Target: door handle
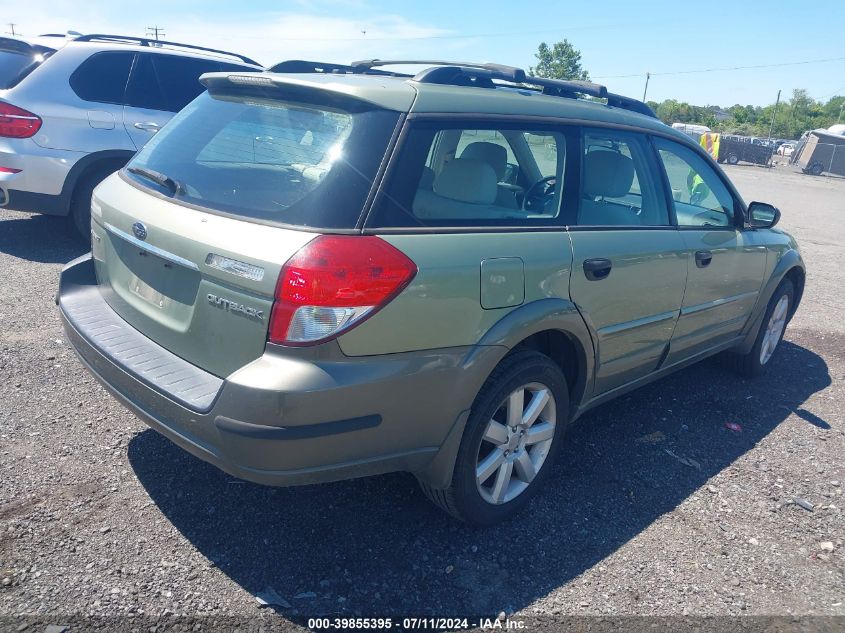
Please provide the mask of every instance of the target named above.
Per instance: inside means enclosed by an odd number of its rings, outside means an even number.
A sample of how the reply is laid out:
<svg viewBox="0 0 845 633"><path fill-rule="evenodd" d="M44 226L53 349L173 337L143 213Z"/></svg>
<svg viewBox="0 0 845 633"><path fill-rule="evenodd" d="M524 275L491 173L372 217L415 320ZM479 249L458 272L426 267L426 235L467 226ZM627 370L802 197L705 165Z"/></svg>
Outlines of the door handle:
<svg viewBox="0 0 845 633"><path fill-rule="evenodd" d="M603 258L596 258L592 259L584 260L583 267L586 278L592 281L602 280L608 277L612 268L612 264L611 260Z"/></svg>
<svg viewBox="0 0 845 633"><path fill-rule="evenodd" d="M695 252L695 256L696 266L700 268L706 267L711 263L713 255L711 251L707 250L700 250Z"/></svg>
<svg viewBox="0 0 845 633"><path fill-rule="evenodd" d="M133 126L137 129L153 132L157 132L161 127L160 125L154 122L135 122Z"/></svg>

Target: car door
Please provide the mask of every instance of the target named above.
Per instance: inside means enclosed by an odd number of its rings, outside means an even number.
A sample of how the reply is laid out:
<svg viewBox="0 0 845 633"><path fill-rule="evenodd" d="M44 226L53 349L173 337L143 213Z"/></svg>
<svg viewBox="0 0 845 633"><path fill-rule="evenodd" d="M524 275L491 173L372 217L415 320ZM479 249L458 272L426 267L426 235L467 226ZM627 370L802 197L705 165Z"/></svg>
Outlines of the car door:
<svg viewBox="0 0 845 633"><path fill-rule="evenodd" d="M173 55L149 53L138 54L130 76L127 91L127 104L124 109L124 124L137 148L141 148L176 113L206 89L199 82L200 75L207 72L215 72L221 69L220 61Z"/></svg>
<svg viewBox="0 0 845 633"><path fill-rule="evenodd" d="M80 100L71 109L64 100L45 101L44 109L39 111L45 122L44 129L50 130L35 137L36 142L47 147L88 153L105 150L133 150L133 145L122 124L122 117L127 81L135 55L130 51L101 51L93 54L80 64L69 77L69 87Z"/></svg>
<svg viewBox="0 0 845 633"><path fill-rule="evenodd" d="M660 366L672 335L683 299L687 273L687 251L682 237L670 221L669 210L651 145L644 135L612 130L584 130L581 153L581 185L577 217L570 219L570 237L574 256L570 288L571 297L592 331L596 348L596 368L594 394L600 394L647 375Z"/></svg>
<svg viewBox="0 0 845 633"><path fill-rule="evenodd" d="M670 188L675 216L688 256L687 285L680 316L673 336L668 363L678 361L730 340L739 334L751 313L761 288L766 261L766 250L758 233L741 230L741 202L735 198L715 167L703 156L693 149L666 139L656 138L654 142Z"/></svg>

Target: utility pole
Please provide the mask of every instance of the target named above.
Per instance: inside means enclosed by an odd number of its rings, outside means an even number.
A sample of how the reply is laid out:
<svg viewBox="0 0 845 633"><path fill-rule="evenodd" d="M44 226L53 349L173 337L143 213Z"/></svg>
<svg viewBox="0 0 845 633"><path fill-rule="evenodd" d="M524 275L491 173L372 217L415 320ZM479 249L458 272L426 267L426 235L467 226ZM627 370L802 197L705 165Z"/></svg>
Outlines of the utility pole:
<svg viewBox="0 0 845 633"><path fill-rule="evenodd" d="M153 26L155 27L147 27L147 36L153 36L155 40L159 40L160 38L159 36L163 37L166 35L163 27Z"/></svg>
<svg viewBox="0 0 845 633"><path fill-rule="evenodd" d="M770 139L772 138L773 128L781 94L781 90L779 90L777 96L776 103L774 107L768 138Z"/></svg>
<svg viewBox="0 0 845 633"><path fill-rule="evenodd" d="M15 28L16 24L16 23L8 23L10 30L6 33L12 36L16 36Z"/></svg>
<svg viewBox="0 0 845 633"><path fill-rule="evenodd" d="M845 101L844 99L840 107L840 111L837 120L837 124L839 124L841 120L843 112L843 109L845 109Z"/></svg>
<svg viewBox="0 0 845 633"><path fill-rule="evenodd" d="M650 77L650 72L647 72L646 77L645 87L644 89L643 98L642 100L645 104L646 100L646 96Z"/></svg>

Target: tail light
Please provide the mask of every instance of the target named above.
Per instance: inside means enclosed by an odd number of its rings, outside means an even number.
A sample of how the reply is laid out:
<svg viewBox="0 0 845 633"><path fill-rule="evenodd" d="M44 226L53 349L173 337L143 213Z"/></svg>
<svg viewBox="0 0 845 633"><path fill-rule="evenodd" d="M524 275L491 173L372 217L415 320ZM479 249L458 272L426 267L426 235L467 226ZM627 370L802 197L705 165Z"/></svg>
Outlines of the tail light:
<svg viewBox="0 0 845 633"><path fill-rule="evenodd" d="M394 298L410 283L417 271L416 265L407 256L379 237L362 236L323 235L318 237L299 250L283 267L277 285L269 329L269 341L276 343L297 346L311 345L331 339L360 323Z"/></svg>
<svg viewBox="0 0 845 633"><path fill-rule="evenodd" d="M4 102L0 102L0 137L23 138L30 138L38 132L42 124L41 118L30 112L10 104Z"/></svg>

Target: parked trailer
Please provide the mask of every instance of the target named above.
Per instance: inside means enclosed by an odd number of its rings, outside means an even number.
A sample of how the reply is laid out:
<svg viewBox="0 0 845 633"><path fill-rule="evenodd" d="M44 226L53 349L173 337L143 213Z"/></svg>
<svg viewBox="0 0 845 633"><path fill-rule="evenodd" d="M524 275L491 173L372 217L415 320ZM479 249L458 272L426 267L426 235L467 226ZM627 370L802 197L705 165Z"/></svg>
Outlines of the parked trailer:
<svg viewBox="0 0 845 633"><path fill-rule="evenodd" d="M806 133L806 139L802 138L802 143L793 155L795 164L799 166L805 174L820 175L825 172L836 175L845 176L845 136L831 133L827 130L820 129Z"/></svg>
<svg viewBox="0 0 845 633"><path fill-rule="evenodd" d="M716 133L705 133L700 136L700 145L715 159L721 163L725 162L734 165L741 161L769 166L775 146L752 138Z"/></svg>
<svg viewBox="0 0 845 633"><path fill-rule="evenodd" d="M749 138L722 134L719 146L718 162L725 162L729 164L734 165L741 161L756 164L768 166L771 160L774 146L757 142Z"/></svg>

